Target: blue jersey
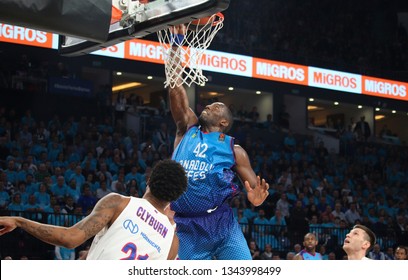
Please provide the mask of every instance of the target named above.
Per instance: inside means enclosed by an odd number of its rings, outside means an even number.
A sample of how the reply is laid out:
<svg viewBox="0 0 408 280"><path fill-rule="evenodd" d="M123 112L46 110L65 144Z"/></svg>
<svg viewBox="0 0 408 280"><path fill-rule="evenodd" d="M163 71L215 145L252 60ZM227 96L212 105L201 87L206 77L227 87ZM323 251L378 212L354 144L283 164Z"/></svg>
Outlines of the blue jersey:
<svg viewBox="0 0 408 280"><path fill-rule="evenodd" d="M212 259L225 260L252 259L243 233L228 203L230 198L238 193L238 188L233 182L235 175L232 169L235 165L235 160L233 148L233 138L222 133L216 132L206 133L201 131L199 127L193 125L187 132L173 153L173 159L178 162L185 168L188 179L188 187L186 192L176 201L171 204L171 209L176 212L174 218L177 225L177 233L180 243L178 254L181 260L208 260Z"/></svg>
<svg viewBox="0 0 408 280"><path fill-rule="evenodd" d="M210 213L228 202L230 198L236 194L238 187L232 182L236 174L231 169L235 164L235 159L233 149L234 142L232 137L219 132L206 133L201 131L199 127L193 126L186 133L174 152L172 158L183 166L186 171L188 179L188 190L178 200L172 203L171 208L178 214L192 216L208 213Z"/></svg>
<svg viewBox="0 0 408 280"><path fill-rule="evenodd" d="M320 253L316 252L315 253L314 255L311 254L305 250L302 250L300 253L300 254L303 258L305 260L322 260L322 257Z"/></svg>

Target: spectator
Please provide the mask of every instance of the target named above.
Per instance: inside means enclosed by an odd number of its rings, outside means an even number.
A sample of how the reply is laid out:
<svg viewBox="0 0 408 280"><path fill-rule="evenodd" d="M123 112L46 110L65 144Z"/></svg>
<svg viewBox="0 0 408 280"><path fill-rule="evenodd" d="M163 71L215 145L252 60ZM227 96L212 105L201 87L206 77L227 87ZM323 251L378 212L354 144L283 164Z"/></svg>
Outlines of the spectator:
<svg viewBox="0 0 408 280"><path fill-rule="evenodd" d="M290 216L288 223L288 228L289 232L293 232L294 233L293 238L295 242L297 241L301 241L303 236L308 232L308 222L307 220L305 211L302 206L302 202L299 200L297 200L294 207L291 209Z"/></svg>
<svg viewBox="0 0 408 280"><path fill-rule="evenodd" d="M286 227L287 224L286 223L285 217L283 217L279 209L276 209L275 211L275 215L269 220L269 224L270 224L272 228L272 232L275 234L277 234L282 231L284 227Z"/></svg>
<svg viewBox="0 0 408 280"><path fill-rule="evenodd" d="M280 211L280 212L284 218L288 218L290 215L289 211L290 207L290 205L287 199L287 197L285 193L282 193L280 198L277 202L276 207L276 209Z"/></svg>
<svg viewBox="0 0 408 280"><path fill-rule="evenodd" d="M98 200L110 193L113 191L107 188L107 183L106 181L102 181L100 182L100 186L97 190L96 193L96 197Z"/></svg>
<svg viewBox="0 0 408 280"><path fill-rule="evenodd" d="M361 116L360 121L356 123L356 125L354 129L354 131L357 135L358 139L360 139L360 141L366 142L369 137L371 134L371 130L369 125L367 121L365 121L365 116Z"/></svg>
<svg viewBox="0 0 408 280"><path fill-rule="evenodd" d="M295 255L295 253L293 252L288 252L286 256L286 260L293 260Z"/></svg>
<svg viewBox="0 0 408 280"><path fill-rule="evenodd" d="M55 246L55 251L54 249L55 256L55 260L75 260L75 249L70 249L60 246Z"/></svg>
<svg viewBox="0 0 408 280"><path fill-rule="evenodd" d="M253 260L260 259L260 254L261 254L258 246L256 242L257 241L251 240L249 243L249 249Z"/></svg>
<svg viewBox="0 0 408 280"><path fill-rule="evenodd" d="M339 202L335 204L335 208L331 213L331 217L334 218L339 218L341 220L346 220L345 212L344 214L341 209L342 209L342 207L341 202L340 204Z"/></svg>
<svg viewBox="0 0 408 280"><path fill-rule="evenodd" d="M270 225L268 220L265 216L265 212L262 208L258 210L258 215L253 221L253 237L256 242L257 245L261 251L265 249L266 244L270 242L270 241L273 237L270 233Z"/></svg>
<svg viewBox="0 0 408 280"><path fill-rule="evenodd" d="M368 253L369 258L375 260L385 260L386 258L385 254L381 250L381 248L379 244L375 244L372 251Z"/></svg>
<svg viewBox="0 0 408 280"><path fill-rule="evenodd" d="M123 91L121 91L117 94L116 99L114 105L115 103L115 121L121 120L122 122L124 119L126 109L127 101L127 100Z"/></svg>
<svg viewBox="0 0 408 280"><path fill-rule="evenodd" d="M350 207L345 213L345 218L348 223L348 224L353 225L355 224L356 220L360 220L361 222L361 217L359 212L357 208L357 204L354 202L353 201L350 205Z"/></svg>
<svg viewBox="0 0 408 280"><path fill-rule="evenodd" d="M322 257L322 260L328 260L329 258L329 257L326 251L326 246L322 245L320 245L319 248L319 252Z"/></svg>
<svg viewBox="0 0 408 280"><path fill-rule="evenodd" d="M167 150L170 151L172 145L171 142L170 135L168 131L167 124L165 123L161 123L160 125L160 129L156 132L157 146L159 151L162 146L166 147Z"/></svg>
<svg viewBox="0 0 408 280"><path fill-rule="evenodd" d="M395 251L395 260L407 260L408 258L408 251L407 247L402 246L398 246Z"/></svg>
<svg viewBox="0 0 408 280"><path fill-rule="evenodd" d="M328 255L328 260L336 260L337 259L336 256L335 252L330 252Z"/></svg>
<svg viewBox="0 0 408 280"><path fill-rule="evenodd" d="M10 196L8 192L4 190L4 182L2 181L0 181L0 210L7 208L7 207L10 202Z"/></svg>
<svg viewBox="0 0 408 280"><path fill-rule="evenodd" d="M256 106L253 106L251 111L247 114L247 118L250 119L251 122L255 124L257 124L259 120L259 113Z"/></svg>
<svg viewBox="0 0 408 280"><path fill-rule="evenodd" d="M264 252L261 253L260 258L260 259L265 260L271 260L273 259L273 255L272 248L271 244L267 243L269 244L265 244L265 247Z"/></svg>
<svg viewBox="0 0 408 280"><path fill-rule="evenodd" d="M283 144L286 152L293 153L296 151L296 147L297 143L296 139L295 139L291 130L289 130L287 135L284 138Z"/></svg>
<svg viewBox="0 0 408 280"><path fill-rule="evenodd" d="M77 205L81 207L82 207L83 213L84 215L88 215L91 212L97 201L96 197L94 197L89 186L90 185L84 184L82 193L78 200Z"/></svg>
<svg viewBox="0 0 408 280"><path fill-rule="evenodd" d="M388 247L385 253L385 260L394 260L395 258L394 251L393 247Z"/></svg>

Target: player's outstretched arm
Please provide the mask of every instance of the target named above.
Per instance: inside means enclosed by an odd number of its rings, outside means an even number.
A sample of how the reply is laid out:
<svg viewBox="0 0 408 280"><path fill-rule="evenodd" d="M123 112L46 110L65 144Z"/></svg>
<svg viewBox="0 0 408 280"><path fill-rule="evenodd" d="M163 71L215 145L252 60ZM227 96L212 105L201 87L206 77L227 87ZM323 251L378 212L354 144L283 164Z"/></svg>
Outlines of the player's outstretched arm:
<svg viewBox="0 0 408 280"><path fill-rule="evenodd" d="M12 231L18 227L24 230L33 236L47 243L68 248L75 248L83 243L90 238L94 236L104 227L116 219L117 215L117 210L123 207L123 203L127 204L127 199L124 203L125 198L117 194L110 194L99 200L91 213L81 221L71 227L64 227L40 223L21 217L8 217L6 216L0 217L0 224L3 228L0 229L0 236Z"/></svg>
<svg viewBox="0 0 408 280"><path fill-rule="evenodd" d="M197 123L198 119L196 115L190 107L188 98L187 93L183 85L182 81L181 71L182 73L181 63L179 55L175 55L175 53L180 52L181 48L177 46L173 46L172 52L170 54L171 58L170 58L165 66L170 68L173 76L169 78L178 80L174 88L170 87L168 88L169 96L169 100L171 113L175 122L177 129L176 139L174 144L176 147L182 137L186 132L189 127ZM186 33L186 27L183 23L172 28L172 32L173 36L184 36Z"/></svg>
<svg viewBox="0 0 408 280"><path fill-rule="evenodd" d="M251 166L248 155L242 147L238 145L234 145L234 150L236 162L236 170L241 181L244 182L244 185L247 192L247 198L254 206L258 206L262 204L265 200L269 194L268 190L270 185L263 179L256 175Z"/></svg>

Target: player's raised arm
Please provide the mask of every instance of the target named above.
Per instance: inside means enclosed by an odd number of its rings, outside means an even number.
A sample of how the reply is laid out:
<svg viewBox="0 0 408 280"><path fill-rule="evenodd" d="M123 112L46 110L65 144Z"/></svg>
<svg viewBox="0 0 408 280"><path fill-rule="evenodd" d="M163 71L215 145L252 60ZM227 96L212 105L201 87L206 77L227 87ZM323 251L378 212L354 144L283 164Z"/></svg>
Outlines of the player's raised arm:
<svg viewBox="0 0 408 280"><path fill-rule="evenodd" d="M100 230L113 221L123 208L119 206L124 203L126 204L128 200L117 194L109 194L101 199L96 205L91 213L81 221L70 227L64 227L40 223L21 217L0 217L0 224L3 228L0 229L0 236L12 231L18 227L24 230L36 238L53 245L62 246L68 248L75 248L97 234Z"/></svg>
<svg viewBox="0 0 408 280"><path fill-rule="evenodd" d="M174 75L169 78L174 79L179 79L174 87L169 86L168 93L169 91L169 97L170 109L177 128L177 132L174 146L178 146L177 145L189 127L197 123L198 119L196 115L190 107L186 91L181 80L182 79L181 72L182 72L181 65L180 56L171 53L172 57L167 61L166 67L170 67L172 75ZM186 32L186 26L183 24L172 27L173 40L182 40L182 39ZM176 52L182 51L180 47L176 46L173 46L173 50Z"/></svg>

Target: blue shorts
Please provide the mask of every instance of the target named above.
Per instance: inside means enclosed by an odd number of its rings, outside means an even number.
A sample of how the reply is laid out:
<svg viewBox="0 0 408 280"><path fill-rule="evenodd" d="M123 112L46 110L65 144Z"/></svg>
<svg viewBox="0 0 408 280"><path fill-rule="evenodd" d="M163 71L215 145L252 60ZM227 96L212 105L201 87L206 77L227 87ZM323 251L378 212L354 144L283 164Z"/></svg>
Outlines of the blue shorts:
<svg viewBox="0 0 408 280"><path fill-rule="evenodd" d="M209 214L205 214L195 217L175 215L175 221L177 225L177 235L180 242L178 255L181 260L250 260L252 259L247 242L238 223L234 217L230 206L223 206Z"/></svg>

